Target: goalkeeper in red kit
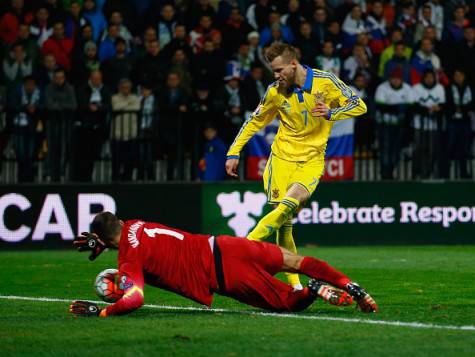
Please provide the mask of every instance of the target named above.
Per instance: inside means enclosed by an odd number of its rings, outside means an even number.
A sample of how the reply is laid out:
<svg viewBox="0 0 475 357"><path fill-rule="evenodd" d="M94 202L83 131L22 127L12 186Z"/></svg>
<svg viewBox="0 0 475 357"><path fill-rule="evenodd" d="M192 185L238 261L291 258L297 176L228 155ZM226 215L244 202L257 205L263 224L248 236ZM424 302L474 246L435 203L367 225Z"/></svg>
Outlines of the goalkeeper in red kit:
<svg viewBox="0 0 475 357"><path fill-rule="evenodd" d="M345 275L330 266L325 262L312 257L302 257L276 245L228 236L214 236L189 233L159 224L135 220L123 222L112 213L102 212L95 217L92 223L92 232L86 233L75 239L74 244L79 251L92 250L91 261L107 247L119 249L118 262L120 287L124 292L123 296L115 303L102 309L96 304L86 301L73 301L69 311L76 315L107 317L105 316L126 314L140 307L144 301L143 286L147 284L170 291L210 307L215 293L233 298L243 303L268 310L292 312L300 311L308 307L318 296L335 305L350 305L354 299L363 312L378 312L378 307L369 294ZM306 288L296 291L290 286L274 277L278 272L288 272L304 274L311 278Z"/></svg>

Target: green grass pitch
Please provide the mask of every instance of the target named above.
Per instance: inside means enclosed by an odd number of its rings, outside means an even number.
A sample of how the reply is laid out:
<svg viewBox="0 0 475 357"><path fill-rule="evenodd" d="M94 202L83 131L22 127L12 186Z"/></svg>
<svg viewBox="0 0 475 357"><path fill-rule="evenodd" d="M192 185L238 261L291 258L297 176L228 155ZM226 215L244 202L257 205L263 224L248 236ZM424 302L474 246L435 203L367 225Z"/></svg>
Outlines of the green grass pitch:
<svg viewBox="0 0 475 357"><path fill-rule="evenodd" d="M217 295L213 307L233 311L220 312L143 308L128 316L103 319L95 318L73 318L68 312L68 302L25 301L0 298L0 355L115 356L185 355L196 356L276 356L283 355L304 356L308 355L331 356L475 356L475 330L436 328L427 325L460 326L475 326L475 246L405 247L301 248L301 253L322 258L347 274L366 288L379 304L382 313L375 315L365 315L352 307L336 308L318 301L296 318L265 316L249 313L261 311ZM86 255L70 251L36 251L32 252L0 252L1 280L0 295L98 300L91 287L96 274L103 269L116 266L116 252L106 252L94 262L88 262ZM200 306L179 296L151 287L145 287L145 303L172 306ZM386 325L386 321L417 322L424 324L419 327ZM383 324L371 324L352 321L356 319L380 320ZM333 318L338 320L319 320L302 318L306 316Z"/></svg>

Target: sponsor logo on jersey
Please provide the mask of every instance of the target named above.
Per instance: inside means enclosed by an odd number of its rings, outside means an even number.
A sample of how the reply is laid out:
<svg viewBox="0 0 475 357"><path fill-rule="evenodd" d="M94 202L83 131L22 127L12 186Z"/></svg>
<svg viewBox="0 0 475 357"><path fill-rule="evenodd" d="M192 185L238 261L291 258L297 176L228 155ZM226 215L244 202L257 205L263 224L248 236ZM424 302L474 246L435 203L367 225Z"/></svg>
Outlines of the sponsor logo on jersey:
<svg viewBox="0 0 475 357"><path fill-rule="evenodd" d="M119 288L124 291L132 287L133 286L133 282L128 279L127 275L122 275L120 279L120 280Z"/></svg>
<svg viewBox="0 0 475 357"><path fill-rule="evenodd" d="M243 195L243 201L241 198L241 193L237 191L229 193L219 193L216 200L221 209L221 212L224 217L230 217L227 223L230 228L234 230L235 235L241 237L245 237L253 226L257 223L257 219L255 219L261 215L267 200L266 194L262 193L255 193L247 190Z"/></svg>

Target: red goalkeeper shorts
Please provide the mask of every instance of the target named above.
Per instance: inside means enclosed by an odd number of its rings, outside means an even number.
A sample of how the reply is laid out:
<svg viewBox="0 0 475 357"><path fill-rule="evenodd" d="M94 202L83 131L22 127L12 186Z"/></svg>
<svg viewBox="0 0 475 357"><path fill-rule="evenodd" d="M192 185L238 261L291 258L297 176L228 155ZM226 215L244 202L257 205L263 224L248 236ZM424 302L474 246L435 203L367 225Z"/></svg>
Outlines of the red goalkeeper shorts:
<svg viewBox="0 0 475 357"><path fill-rule="evenodd" d="M293 306L289 306L289 297L294 294L293 288L273 276L282 270L283 256L279 247L273 244L228 236L219 236L215 238L219 251L214 250L218 282L220 290L220 294L225 295L252 306L279 311L291 311Z"/></svg>

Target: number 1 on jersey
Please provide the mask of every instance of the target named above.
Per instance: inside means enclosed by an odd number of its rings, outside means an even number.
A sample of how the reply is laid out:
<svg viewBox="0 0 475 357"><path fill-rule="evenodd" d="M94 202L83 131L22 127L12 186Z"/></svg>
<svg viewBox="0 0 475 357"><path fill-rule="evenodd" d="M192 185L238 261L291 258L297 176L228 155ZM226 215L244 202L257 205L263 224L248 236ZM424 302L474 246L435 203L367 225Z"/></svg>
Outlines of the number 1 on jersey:
<svg viewBox="0 0 475 357"><path fill-rule="evenodd" d="M148 229L149 228L144 228L144 232L150 237L154 239L155 235L159 235L161 234L171 236L180 240L182 240L184 239L184 235L182 234L171 230L158 228Z"/></svg>

